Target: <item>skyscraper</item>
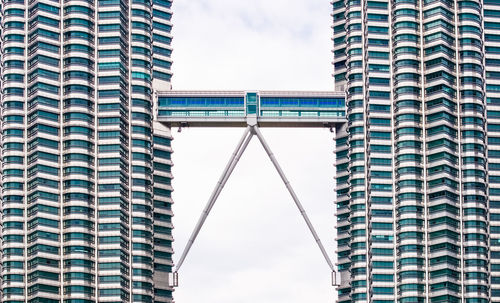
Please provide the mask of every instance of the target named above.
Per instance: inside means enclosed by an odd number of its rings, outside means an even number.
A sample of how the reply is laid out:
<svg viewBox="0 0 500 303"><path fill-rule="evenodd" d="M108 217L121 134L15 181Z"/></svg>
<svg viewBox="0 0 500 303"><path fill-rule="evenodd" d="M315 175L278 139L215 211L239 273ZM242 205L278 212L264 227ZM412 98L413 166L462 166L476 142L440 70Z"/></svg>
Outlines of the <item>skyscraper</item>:
<svg viewBox="0 0 500 303"><path fill-rule="evenodd" d="M1 3L2 19L2 192L2 302L10 303L27 302L33 303L148 302L171 302L172 289L165 282L172 265L170 143L170 129L153 122L155 97L153 93L155 89L169 89L171 59L171 0L64 0L6 0Z"/></svg>
<svg viewBox="0 0 500 303"><path fill-rule="evenodd" d="M469 303L500 302L500 6L499 0L341 0L332 2L335 82L336 90L346 90L347 123L338 129L336 154L337 160L338 265L342 278L338 302L410 303L431 302L464 302Z"/></svg>
<svg viewBox="0 0 500 303"><path fill-rule="evenodd" d="M173 293L165 277L172 271L170 129L154 121L157 90L170 89L171 0L140 1L106 0L3 0L2 5L1 73L2 135L2 302L61 303L119 302L171 302ZM338 302L409 303L463 302L468 303L500 302L500 71L500 0L342 0L333 2L335 91L346 91L347 122L337 128L337 153L338 265L342 279ZM282 114L276 101L273 115ZM293 107L287 114L298 114Z"/></svg>

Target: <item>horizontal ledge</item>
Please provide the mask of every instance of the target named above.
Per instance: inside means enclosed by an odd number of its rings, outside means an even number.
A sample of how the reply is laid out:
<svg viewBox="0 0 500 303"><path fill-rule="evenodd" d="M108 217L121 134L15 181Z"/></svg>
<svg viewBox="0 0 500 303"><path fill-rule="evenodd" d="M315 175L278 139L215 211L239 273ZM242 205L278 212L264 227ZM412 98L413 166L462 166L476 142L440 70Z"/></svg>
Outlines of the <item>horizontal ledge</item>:
<svg viewBox="0 0 500 303"><path fill-rule="evenodd" d="M245 127L248 125L246 119L205 119L207 120L199 119L160 119L158 121L168 127ZM319 128L332 127L337 125L341 125L347 122L345 119L317 120L307 121L279 120L281 121L271 120L260 120L259 118L258 123L259 127L286 128L300 127L307 128Z"/></svg>

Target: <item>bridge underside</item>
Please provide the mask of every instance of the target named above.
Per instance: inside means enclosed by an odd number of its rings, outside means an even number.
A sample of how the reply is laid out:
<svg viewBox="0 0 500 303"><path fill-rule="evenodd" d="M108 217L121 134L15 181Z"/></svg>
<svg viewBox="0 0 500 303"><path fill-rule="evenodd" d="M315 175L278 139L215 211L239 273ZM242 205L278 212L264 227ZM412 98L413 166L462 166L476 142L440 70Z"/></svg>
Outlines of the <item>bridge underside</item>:
<svg viewBox="0 0 500 303"><path fill-rule="evenodd" d="M249 124L246 119L236 119L232 120L218 119L177 119L169 118L167 119L159 119L160 122L170 127L245 127ZM258 126L266 128L270 127L273 128L294 128L298 127L303 128L323 128L321 127L329 128L339 123L343 123L345 121L326 121L328 122L320 121L297 121L284 119L279 121L267 121L264 119L258 119Z"/></svg>

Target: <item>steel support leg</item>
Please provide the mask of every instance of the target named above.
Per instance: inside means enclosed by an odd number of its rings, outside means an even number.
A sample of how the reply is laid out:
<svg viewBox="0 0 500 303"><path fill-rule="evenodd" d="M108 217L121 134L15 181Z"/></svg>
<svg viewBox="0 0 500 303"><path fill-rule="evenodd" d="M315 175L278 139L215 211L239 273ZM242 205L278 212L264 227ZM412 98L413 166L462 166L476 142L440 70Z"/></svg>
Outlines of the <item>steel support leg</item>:
<svg viewBox="0 0 500 303"><path fill-rule="evenodd" d="M220 186L213 199L212 203L210 207L209 212L215 203L218 198L218 197L226 183L233 171L240 159L254 135L252 131L247 137L235 158L234 159L231 165L222 182L222 186Z"/></svg>
<svg viewBox="0 0 500 303"><path fill-rule="evenodd" d="M304 209L301 204L290 183L286 177L277 160L272 151L268 145L258 127L259 126L253 126L253 132L258 138L279 174L295 203L307 225L311 233L320 249L323 256L332 271L332 275L336 273L335 268L328 254L315 230Z"/></svg>
<svg viewBox="0 0 500 303"><path fill-rule="evenodd" d="M251 131L251 127L248 126L238 144L217 183L215 188L210 197L187 243L176 267L175 273L177 273L181 267L196 238L218 197L228 179L231 174L244 151L248 145L253 135Z"/></svg>
<svg viewBox="0 0 500 303"><path fill-rule="evenodd" d="M308 227L323 255L325 259L332 271L332 285L337 286L336 273L334 266L306 213L301 204L298 198L271 150L261 133L258 126L248 126L238 144L225 168L196 225L176 267L173 277L174 282L172 286L176 287L178 283L177 273L181 267L194 242L216 201L226 183L252 138L255 133L261 143L272 162L286 186Z"/></svg>

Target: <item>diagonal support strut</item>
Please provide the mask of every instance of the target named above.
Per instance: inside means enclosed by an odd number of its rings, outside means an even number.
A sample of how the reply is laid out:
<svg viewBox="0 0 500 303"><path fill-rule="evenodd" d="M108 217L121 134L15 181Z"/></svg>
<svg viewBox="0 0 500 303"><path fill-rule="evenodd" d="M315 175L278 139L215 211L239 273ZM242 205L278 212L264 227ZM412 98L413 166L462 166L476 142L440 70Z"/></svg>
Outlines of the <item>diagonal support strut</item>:
<svg viewBox="0 0 500 303"><path fill-rule="evenodd" d="M276 169L300 212L307 225L319 248L325 260L330 268L332 272L332 285L337 286L336 277L336 273L335 268L327 252L322 243L309 218L300 201L294 191L291 185L278 162L272 151L267 143L264 138L258 126L253 126L253 131L258 138L269 157Z"/></svg>
<svg viewBox="0 0 500 303"><path fill-rule="evenodd" d="M290 183L286 177L271 149L265 140L257 125L249 125L246 129L224 170L198 221L192 234L186 245L174 272L175 286L177 286L177 274L207 218L217 199L239 160L246 149L253 136L256 135L265 150L280 176L305 221L321 252L332 272L332 286L338 286L335 268L330 258L301 203L294 191Z"/></svg>
<svg viewBox="0 0 500 303"><path fill-rule="evenodd" d="M219 195L225 185L241 156L248 145L250 141L253 136L253 132L251 132L251 128L252 127L248 126L245 131L232 155L223 172L216 185L216 186L209 199L186 245L179 261L177 264L175 272L177 273L181 267L185 259L200 231Z"/></svg>

